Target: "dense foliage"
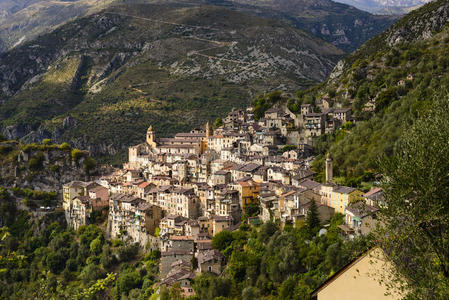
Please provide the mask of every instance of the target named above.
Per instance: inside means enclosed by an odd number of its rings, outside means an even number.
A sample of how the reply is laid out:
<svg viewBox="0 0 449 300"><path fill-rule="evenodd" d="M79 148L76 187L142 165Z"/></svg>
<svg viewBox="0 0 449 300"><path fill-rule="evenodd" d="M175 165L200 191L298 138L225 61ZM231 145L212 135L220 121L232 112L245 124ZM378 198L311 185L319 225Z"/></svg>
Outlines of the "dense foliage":
<svg viewBox="0 0 449 300"><path fill-rule="evenodd" d="M311 292L331 275L364 251L368 249L371 243L369 238L361 238L347 243L340 238L338 226L342 221L342 215L336 215L332 220L327 233L318 235L319 225L314 216L307 219L306 224L300 223L296 228L290 225L281 230L278 224L267 222L258 227L241 226L239 230L232 232L224 231L213 237L213 246L221 250L226 257L228 262L225 272L219 277L209 274L201 274L195 278L194 289L197 294L194 299L214 299L218 297L246 299L308 299Z"/></svg>
<svg viewBox="0 0 449 300"><path fill-rule="evenodd" d="M158 271L158 260L160 256L157 252L150 252L144 257L139 256L139 246L132 244L127 246L120 241L107 241L100 227L92 225L82 227L76 232L65 227L64 214L55 212L46 213L37 220L26 212L18 210L11 194L8 190L1 188L0 193L0 222L2 226L0 230L0 298L17 299L44 299L55 298L96 299L101 296L116 298L147 299L154 291L152 286L156 282Z"/></svg>
<svg viewBox="0 0 449 300"><path fill-rule="evenodd" d="M430 39L397 44L396 46L359 58L352 63L337 80L330 81L325 85L312 89L305 93L306 97L318 99L334 94L333 100L341 103L345 106L351 105L357 122L355 127L347 126L332 134L323 135L316 140L317 150L320 155L314 166L317 173L324 172L324 154L330 150L334 159L334 171L336 176L342 176L355 181L366 172L378 172L376 164L377 157L384 155L388 156L394 154L394 145L397 140L414 122L418 117L422 115L432 107L434 98L443 96L449 87L449 60L447 56L449 49L449 29L445 28Z"/></svg>
<svg viewBox="0 0 449 300"><path fill-rule="evenodd" d="M449 104L449 100L446 96L443 100L435 99L433 108L416 122L399 141L396 146L396 154L392 157L383 157L380 165L385 176L384 183L384 188L386 192L387 206L381 210L381 220L385 225L379 233L385 248L397 266L398 271L397 278L412 291L411 298L422 299L447 299L449 295L449 204L448 200L449 186L448 176L449 172L449 134L449 120L447 116L447 108Z"/></svg>

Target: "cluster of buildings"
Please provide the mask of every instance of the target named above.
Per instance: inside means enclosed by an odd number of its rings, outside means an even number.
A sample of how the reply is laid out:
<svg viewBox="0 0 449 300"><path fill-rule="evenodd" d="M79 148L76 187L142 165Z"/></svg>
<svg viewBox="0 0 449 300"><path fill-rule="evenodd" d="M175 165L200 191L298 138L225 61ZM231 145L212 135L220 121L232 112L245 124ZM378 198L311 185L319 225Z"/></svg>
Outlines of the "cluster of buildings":
<svg viewBox="0 0 449 300"><path fill-rule="evenodd" d="M336 212L345 214L346 224L341 229L348 236L366 233L382 198L382 190L374 190L366 194L356 189L332 184L332 160L330 156L326 159L326 181L323 185L313 180L314 174L309 167L314 158L311 145L308 139L335 129L351 118L350 109L326 109L321 113L315 113L310 105L303 105L299 116L277 109L269 109L261 119L255 120L251 110L233 110L223 121L224 125L213 130L209 124L186 133L178 133L172 138L158 138L151 125L147 130L145 142L129 148L129 161L110 175L89 183L73 182L63 185L64 207L68 224L75 228L87 224L91 213L96 210L108 209L107 234L111 237L135 242L148 249L158 249L162 251L161 265L162 283L168 285L178 282L188 296L192 291L190 283L195 269L219 274L223 265L223 255L211 247L211 237L224 230L238 229L242 214L247 213L257 216L261 221L280 220L281 224L294 223L305 218L313 200L317 204L320 217L324 225ZM197 261L199 266L193 266L192 261Z"/></svg>

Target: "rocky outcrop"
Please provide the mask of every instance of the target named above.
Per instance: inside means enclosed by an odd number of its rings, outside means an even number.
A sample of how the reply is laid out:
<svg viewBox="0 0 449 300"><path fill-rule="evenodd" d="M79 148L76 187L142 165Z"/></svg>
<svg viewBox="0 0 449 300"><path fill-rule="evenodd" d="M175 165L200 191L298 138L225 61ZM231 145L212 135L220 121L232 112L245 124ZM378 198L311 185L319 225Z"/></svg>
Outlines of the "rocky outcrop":
<svg viewBox="0 0 449 300"><path fill-rule="evenodd" d="M401 43L422 40L431 38L435 32L439 32L442 28L448 24L449 20L449 2L440 0L428 4L419 10L411 13L395 26L394 26L386 33L387 35L386 41L390 47ZM406 26L402 25L406 23Z"/></svg>
<svg viewBox="0 0 449 300"><path fill-rule="evenodd" d="M19 153L15 159L4 159L0 160L0 185L8 186L31 187L36 190L49 191L59 191L63 184L75 180L80 180L87 181L91 179L91 175L96 174L101 171L98 167L87 172L84 167L84 161L88 157L84 155L76 161L72 160L71 149L61 149L55 145L46 146L42 145L21 148L24 146L16 142L1 142L0 147L4 147L8 144L10 153ZM36 160L39 162L36 166Z"/></svg>

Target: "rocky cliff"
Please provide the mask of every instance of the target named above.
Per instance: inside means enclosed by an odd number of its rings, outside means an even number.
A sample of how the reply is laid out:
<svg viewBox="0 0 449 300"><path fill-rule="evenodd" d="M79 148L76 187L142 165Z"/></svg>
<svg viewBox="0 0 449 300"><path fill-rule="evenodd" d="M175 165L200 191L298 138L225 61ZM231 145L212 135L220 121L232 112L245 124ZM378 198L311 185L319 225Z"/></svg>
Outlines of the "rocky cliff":
<svg viewBox="0 0 449 300"><path fill-rule="evenodd" d="M104 170L99 168L93 160L84 152L80 150L74 150L66 145L54 145L22 144L17 141L9 140L0 142L0 186L27 188L49 192L54 191L60 191L62 184L75 180L90 180L92 175L99 174Z"/></svg>

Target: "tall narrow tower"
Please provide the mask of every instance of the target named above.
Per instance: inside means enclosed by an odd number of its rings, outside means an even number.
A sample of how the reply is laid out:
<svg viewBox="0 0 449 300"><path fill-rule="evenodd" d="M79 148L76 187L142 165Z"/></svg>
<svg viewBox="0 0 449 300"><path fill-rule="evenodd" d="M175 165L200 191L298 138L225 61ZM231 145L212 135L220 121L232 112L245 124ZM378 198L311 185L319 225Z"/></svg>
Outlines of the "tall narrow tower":
<svg viewBox="0 0 449 300"><path fill-rule="evenodd" d="M154 147L156 146L156 142L154 141L156 140L155 133L153 130L151 124L147 131L146 141L148 145L152 146L150 147Z"/></svg>
<svg viewBox="0 0 449 300"><path fill-rule="evenodd" d="M325 165L325 178L326 183L331 183L333 178L333 161L331 157L330 153L328 153L326 158Z"/></svg>
<svg viewBox="0 0 449 300"><path fill-rule="evenodd" d="M207 122L206 125L206 139L208 139L211 135L211 130L209 122Z"/></svg>

